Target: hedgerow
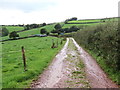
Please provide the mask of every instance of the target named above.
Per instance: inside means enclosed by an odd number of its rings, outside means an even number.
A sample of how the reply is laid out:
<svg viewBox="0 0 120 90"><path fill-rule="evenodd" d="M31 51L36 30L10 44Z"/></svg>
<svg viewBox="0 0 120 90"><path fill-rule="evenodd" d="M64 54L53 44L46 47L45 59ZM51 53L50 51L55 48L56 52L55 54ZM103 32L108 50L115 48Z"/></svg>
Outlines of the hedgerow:
<svg viewBox="0 0 120 90"><path fill-rule="evenodd" d="M88 26L82 30L80 30L73 36L78 43L79 44L84 48L93 53L97 56L95 57L99 57L102 59L97 62L100 63L101 66L105 66L102 68L106 70L105 71L109 74L110 74L111 78L115 79L113 80L120 84L119 79L118 81L118 77L120 77L120 57L119 59L120 50L119 45L120 47L120 35L119 37L120 33L119 34L120 30L120 27L118 27L118 22L116 21L111 21L107 22L107 24L101 24L94 26ZM104 61L104 65L102 65L103 63ZM113 76L114 75L116 76Z"/></svg>

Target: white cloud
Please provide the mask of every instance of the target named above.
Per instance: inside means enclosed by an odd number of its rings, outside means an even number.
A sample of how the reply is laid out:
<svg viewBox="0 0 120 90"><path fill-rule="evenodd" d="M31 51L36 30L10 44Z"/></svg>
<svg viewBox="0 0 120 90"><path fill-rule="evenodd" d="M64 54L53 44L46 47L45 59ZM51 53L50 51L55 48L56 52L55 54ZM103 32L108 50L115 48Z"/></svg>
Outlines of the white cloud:
<svg viewBox="0 0 120 90"><path fill-rule="evenodd" d="M62 21L68 18L74 17L78 17L80 19L97 18L114 17L118 16L118 1L120 0L8 0L4 0L4 2L8 2L9 3L11 1L11 3L19 2L26 3L39 3L32 6L31 7L31 11L29 12L25 12L24 10L20 9L14 7L14 9L8 8L6 6L6 9L0 9L0 24L21 24L40 23L46 22L49 23ZM36 8L32 10L35 6L35 5L39 5L40 3L41 6ZM42 7L41 3L44 3L42 2L47 3L46 6L43 6ZM40 9L44 7L47 7L48 8L42 10ZM57 5L50 5L51 3L55 3ZM24 9L26 9L25 7Z"/></svg>

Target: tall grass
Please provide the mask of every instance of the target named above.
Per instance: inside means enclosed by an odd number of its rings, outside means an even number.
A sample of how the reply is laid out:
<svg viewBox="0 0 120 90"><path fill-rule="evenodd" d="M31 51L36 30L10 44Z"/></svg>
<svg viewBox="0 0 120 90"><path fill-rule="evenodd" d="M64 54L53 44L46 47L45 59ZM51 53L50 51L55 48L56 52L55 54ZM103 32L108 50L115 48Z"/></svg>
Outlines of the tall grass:
<svg viewBox="0 0 120 90"><path fill-rule="evenodd" d="M29 86L32 81L33 80L37 78L39 74L41 74L43 71L50 63L54 57L58 52L63 45L60 45L61 40L60 38L50 37L42 37L44 38L38 37L34 37L36 38L30 38L21 40L11 41L4 42L2 46L3 46L2 55L2 78L3 88L22 88L29 87ZM26 59L27 63L27 70L29 71L24 72L22 56L21 50L21 46L24 46L25 50ZM51 48L53 38L56 44L57 43L57 39L59 43L58 48L54 48L54 49Z"/></svg>

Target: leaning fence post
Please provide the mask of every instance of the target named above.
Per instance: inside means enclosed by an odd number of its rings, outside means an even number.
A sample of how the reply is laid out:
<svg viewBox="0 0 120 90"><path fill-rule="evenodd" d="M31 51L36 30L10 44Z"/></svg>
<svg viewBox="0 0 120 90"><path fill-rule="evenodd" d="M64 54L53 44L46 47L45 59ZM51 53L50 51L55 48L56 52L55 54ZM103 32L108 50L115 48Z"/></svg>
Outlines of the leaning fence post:
<svg viewBox="0 0 120 90"><path fill-rule="evenodd" d="M26 59L25 55L24 46L22 46L22 51L23 61L24 67L24 71L27 71L26 66Z"/></svg>

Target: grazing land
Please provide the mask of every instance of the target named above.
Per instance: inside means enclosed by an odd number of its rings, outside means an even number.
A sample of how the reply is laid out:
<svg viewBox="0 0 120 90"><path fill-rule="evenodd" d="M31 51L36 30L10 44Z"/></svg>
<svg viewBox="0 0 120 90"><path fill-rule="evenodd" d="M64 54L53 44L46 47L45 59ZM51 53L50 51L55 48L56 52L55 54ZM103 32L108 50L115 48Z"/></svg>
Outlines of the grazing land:
<svg viewBox="0 0 120 90"><path fill-rule="evenodd" d="M8 32L16 31L20 31L24 29L24 27L20 26L6 26L6 28L10 31Z"/></svg>
<svg viewBox="0 0 120 90"><path fill-rule="evenodd" d="M58 52L63 45L60 45L60 43L61 39L52 37L46 37L42 38L40 37L37 37L33 38L25 39L21 40L9 41L3 43L2 46L2 72L3 76L2 78L3 84L3 88L18 88L27 87L30 82L36 78L37 78L38 75L42 73L44 69L48 66L51 61ZM24 46L25 50L26 59L27 63L27 67L28 71L24 72L23 62L22 59L21 46ZM55 43L56 43L58 39L58 43L59 42L58 48L54 48L54 49L51 48L52 44L52 39L54 39Z"/></svg>

